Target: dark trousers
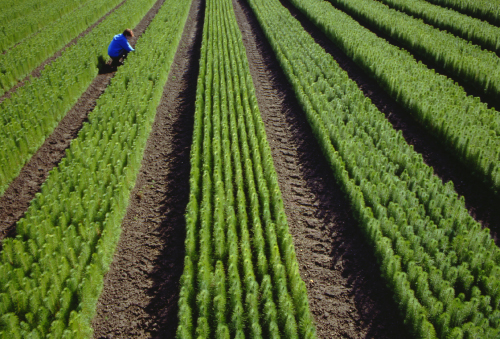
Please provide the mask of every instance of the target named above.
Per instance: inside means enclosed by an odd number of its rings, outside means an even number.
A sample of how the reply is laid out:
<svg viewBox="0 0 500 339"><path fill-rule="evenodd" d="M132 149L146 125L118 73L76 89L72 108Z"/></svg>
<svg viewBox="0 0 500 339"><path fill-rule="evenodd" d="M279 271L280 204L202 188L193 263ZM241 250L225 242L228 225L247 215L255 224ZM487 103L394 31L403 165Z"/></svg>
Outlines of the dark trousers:
<svg viewBox="0 0 500 339"><path fill-rule="evenodd" d="M112 61L111 64L111 66L117 66L122 64L123 63L119 60L123 58L123 61L126 58L129 52L125 50L121 52L119 56L115 57L111 57L110 55Z"/></svg>

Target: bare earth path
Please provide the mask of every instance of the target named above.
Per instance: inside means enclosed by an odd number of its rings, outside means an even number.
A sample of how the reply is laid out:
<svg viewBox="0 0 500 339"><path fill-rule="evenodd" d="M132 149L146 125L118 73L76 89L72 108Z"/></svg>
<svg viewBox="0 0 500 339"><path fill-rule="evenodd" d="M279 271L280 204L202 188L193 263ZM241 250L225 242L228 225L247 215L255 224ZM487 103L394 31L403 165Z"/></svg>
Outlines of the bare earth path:
<svg viewBox="0 0 500 339"><path fill-rule="evenodd" d="M76 137L88 115L94 108L97 100L109 84L115 73L108 73L98 75L73 107L60 122L53 132L23 168L18 176L9 186L0 199L0 241L7 236L13 236L16 222L23 216L33 198L47 178L49 171L56 166L65 155L65 150L69 147L72 140ZM151 9L134 29L135 37L130 43L135 46L136 40L140 37L156 14L165 0L158 0Z"/></svg>
<svg viewBox="0 0 500 339"><path fill-rule="evenodd" d="M316 319L319 338L405 338L409 337L397 312L397 307L380 276L374 257L364 240L356 222L350 215L349 206L336 183L297 101L255 17L244 0L233 0L236 14L242 34L259 103L279 180L291 232L293 236L302 277L307 285L311 309Z"/></svg>
<svg viewBox="0 0 500 339"><path fill-rule="evenodd" d="M194 0L192 4L180 44L169 75L146 148L141 168L134 189L131 194L130 203L122 224L122 231L112 264L105 278L104 287L97 306L97 313L93 321L94 338L174 338L177 324L178 283L183 270L185 229L184 213L189 196L190 149L191 145L199 54L203 24L204 2L200 0Z"/></svg>
<svg viewBox="0 0 500 339"><path fill-rule="evenodd" d="M416 151L422 154L425 162L434 169L435 174L445 182L452 181L458 194L464 196L469 213L485 227L490 227L492 237L500 247L500 196L493 193L488 186L474 176L442 146L438 140L415 121L405 108L392 99L376 82L366 74L346 55L337 47L301 13L285 0L281 0L282 3L296 19L300 21L305 30L311 35L320 46L335 59L343 70L347 72L350 78L356 82L366 97L370 98L380 111L384 113L389 121L396 130L401 130L407 143L413 146Z"/></svg>

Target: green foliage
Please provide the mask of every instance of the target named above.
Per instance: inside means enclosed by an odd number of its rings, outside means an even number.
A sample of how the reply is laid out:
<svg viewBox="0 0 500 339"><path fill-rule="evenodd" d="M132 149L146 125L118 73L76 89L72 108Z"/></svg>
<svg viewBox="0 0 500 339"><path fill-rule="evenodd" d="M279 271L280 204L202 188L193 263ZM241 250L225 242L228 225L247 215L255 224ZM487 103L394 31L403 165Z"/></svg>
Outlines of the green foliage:
<svg viewBox="0 0 500 339"><path fill-rule="evenodd" d="M468 215L463 199L459 199L451 183L443 184L417 153L405 141L400 132L396 132L384 117L325 51L304 31L302 27L277 0L249 0L251 5L281 65L291 84L323 151L357 218L380 264L382 274L392 291L407 325L415 337L440 338L484 335L487 339L497 337L500 330L496 318L500 291L498 257L500 250L494 245L487 229L481 231L481 226ZM343 16L328 16L331 6L318 1L294 0L292 2L312 18L314 22L325 27L348 26ZM270 262L270 268L277 278L273 280L277 295L281 295L280 279L283 275L279 263ZM276 305L287 305L287 298L283 296ZM295 311L300 312L300 303L295 303ZM271 247L274 257L278 255L276 248ZM280 237L280 242L286 242L286 237ZM329 17L328 26L323 19ZM287 320L281 316L279 321Z"/></svg>
<svg viewBox="0 0 500 339"><path fill-rule="evenodd" d="M103 282L103 277L109 266L120 232L120 225L128 204L128 198L141 164L141 159L172 60L179 41L190 4L166 1L138 43L139 51L128 58L127 63L115 77L113 82L99 100L96 107L67 152L67 157L53 170L30 206L24 218L19 221L16 239L5 239L0 257L1 278L0 297L2 302L0 332L9 333L19 333L21 337L76 338L88 338L92 332L90 325ZM193 298L193 291L187 293L187 298ZM128 91L123 91L123 86L127 81ZM116 113L116 106L121 107L120 115Z"/></svg>
<svg viewBox="0 0 500 339"><path fill-rule="evenodd" d="M110 33L118 28L134 27L142 18L155 1L147 0L147 5L142 1L135 0L127 2L105 19L87 35L65 50L62 55L44 69L39 77L35 78L16 90L15 94L1 103L0 132L0 162L11 165L0 167L0 195L4 192L7 186L19 173L23 166L36 151L94 79L98 72L98 59L107 54L103 46L109 45ZM101 17L119 2L119 0L104 2L100 0L92 0L77 13L78 18L69 18L69 22L61 22L57 32L47 31L35 36L33 46L22 44L0 56L0 85L6 89L0 89L0 93L16 84L18 80L30 72L62 46L51 48L47 40L59 44L68 42ZM32 59L40 54L38 61ZM88 152L98 144L86 150ZM54 35L61 37L54 40Z"/></svg>
<svg viewBox="0 0 500 339"><path fill-rule="evenodd" d="M82 4L81 2L74 0L61 3L60 1L59 3L52 1L43 1L38 5L39 9L33 13L33 10L25 9L26 11L24 15L5 19L0 27L0 51L4 51L31 34L39 31L47 26L52 26L53 21L55 21L66 15L71 16L73 11L78 9ZM46 3L50 4L48 7ZM76 19L74 15L73 20Z"/></svg>
<svg viewBox="0 0 500 339"><path fill-rule="evenodd" d="M309 309L306 287L299 274L292 240L290 236L271 155L258 105L245 51L231 2L227 0L209 0L206 7L197 91L193 141L191 152L190 197L186 213L187 230L185 267L181 284L177 338L205 337L264 338L277 338L284 336L291 338L315 338L315 327ZM196 315L197 319L184 318L185 315Z"/></svg>
<svg viewBox="0 0 500 339"><path fill-rule="evenodd" d="M467 95L465 91L452 80L417 62L410 53L394 46L362 26L352 18L325 1L293 0L293 4L306 14L337 45L362 68L377 80L392 97L408 109L419 123L432 131L443 144L469 169L491 185L493 191L500 191L500 165L497 160L500 155L500 114L475 98ZM406 166L407 161L413 159L413 154L396 153L393 165ZM386 137L373 137L373 141L380 148L392 141ZM313 109L318 110L326 91L320 97L310 101ZM323 76L331 83L330 75L320 67L313 67L318 74L325 72ZM337 109L344 107L348 110L353 109L333 99L332 103ZM482 75L477 74L478 79L487 77L483 71ZM332 109L324 106L324 114ZM372 1L372 6L384 6ZM499 58L495 57L493 64L498 64ZM369 128L366 132L373 135L373 131ZM411 34L413 39L420 34ZM407 169L407 174L412 177L412 173ZM351 127L344 131L350 132ZM470 67L463 65L462 69ZM352 4L365 0L358 0Z"/></svg>
<svg viewBox="0 0 500 339"><path fill-rule="evenodd" d="M485 20L489 21L496 26L500 26L500 9L499 4L497 0L477 0L473 1L463 0L430 0L428 1L437 5L454 9L465 14Z"/></svg>
<svg viewBox="0 0 500 339"><path fill-rule="evenodd" d="M451 74L480 89L487 95L497 98L500 94L500 60L494 52L483 50L478 46L447 32L439 30L421 21L387 6L379 2L370 0L356 0L352 1L342 0L328 0L364 23L367 23L399 42L409 51L440 66Z"/></svg>
<svg viewBox="0 0 500 339"><path fill-rule="evenodd" d="M427 23L439 28L450 32L494 52L500 52L500 28L478 19L462 14L450 9L434 5L422 0L382 0L382 2L391 7L402 11L414 17L423 19Z"/></svg>

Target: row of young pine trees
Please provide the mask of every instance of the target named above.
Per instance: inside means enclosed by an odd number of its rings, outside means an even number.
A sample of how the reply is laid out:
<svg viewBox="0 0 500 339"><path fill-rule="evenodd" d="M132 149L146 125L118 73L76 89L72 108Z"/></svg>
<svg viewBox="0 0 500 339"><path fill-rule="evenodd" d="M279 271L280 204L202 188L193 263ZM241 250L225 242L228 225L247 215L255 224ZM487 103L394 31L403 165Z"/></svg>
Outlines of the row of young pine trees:
<svg viewBox="0 0 500 339"><path fill-rule="evenodd" d="M500 113L475 97L467 95L464 89L448 77L437 73L422 62L418 62L411 53L391 44L360 24L347 14L335 8L327 1L292 0L293 4L302 12L358 65L378 82L390 96L408 110L419 124L430 130L451 154L472 172L476 172L478 177L491 185L494 191L500 193ZM492 80L498 78L495 72L481 72L474 75L471 70L470 77L486 78L486 73L491 73ZM485 52L495 60L490 63L497 64L499 59L490 52Z"/></svg>
<svg viewBox="0 0 500 339"><path fill-rule="evenodd" d="M392 290L406 322L416 337L438 338L495 338L500 334L500 251L491 238L488 229L484 229L468 214L463 198L459 199L451 183L444 184L434 175L433 171L393 127L341 68L311 37L279 2L274 0L248 0L264 31L308 118L309 122L338 181L351 203L352 209L375 252L383 275Z"/></svg>
<svg viewBox="0 0 500 339"><path fill-rule="evenodd" d="M292 238L289 232L269 146L258 107L244 47L231 2L226 0L207 1L197 90L195 122L191 155L190 199L187 209L186 257L179 302L179 326L177 332L178 338L281 338L315 338L315 328L309 310L306 287L299 274Z"/></svg>
<svg viewBox="0 0 500 339"><path fill-rule="evenodd" d="M96 310L97 300L102 289L104 274L108 271L120 233L121 223L126 211L129 197L139 171L144 151L175 53L189 12L190 2L167 0L158 12L146 31L137 42L137 52L129 56L97 103L77 137L66 152L66 157L51 172L23 218L17 223L16 237L3 239L0 257L0 338L89 338L92 334L91 322Z"/></svg>

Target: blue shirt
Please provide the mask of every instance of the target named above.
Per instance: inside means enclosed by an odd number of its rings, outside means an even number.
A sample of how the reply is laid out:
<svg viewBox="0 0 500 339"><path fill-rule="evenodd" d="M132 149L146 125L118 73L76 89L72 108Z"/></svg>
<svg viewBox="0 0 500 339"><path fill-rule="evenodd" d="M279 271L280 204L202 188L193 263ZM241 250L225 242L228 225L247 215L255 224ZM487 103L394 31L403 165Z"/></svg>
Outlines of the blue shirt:
<svg viewBox="0 0 500 339"><path fill-rule="evenodd" d="M127 39L123 34L119 34L114 36L108 48L108 55L111 57L118 57L124 51L129 51L127 52L134 51L134 50L130 45Z"/></svg>

